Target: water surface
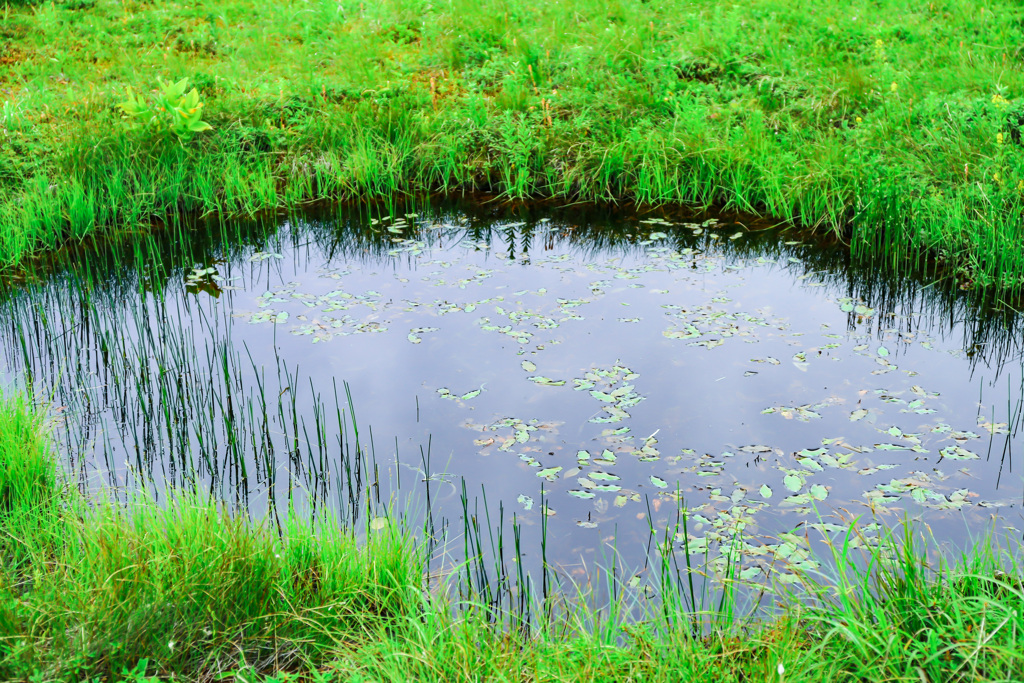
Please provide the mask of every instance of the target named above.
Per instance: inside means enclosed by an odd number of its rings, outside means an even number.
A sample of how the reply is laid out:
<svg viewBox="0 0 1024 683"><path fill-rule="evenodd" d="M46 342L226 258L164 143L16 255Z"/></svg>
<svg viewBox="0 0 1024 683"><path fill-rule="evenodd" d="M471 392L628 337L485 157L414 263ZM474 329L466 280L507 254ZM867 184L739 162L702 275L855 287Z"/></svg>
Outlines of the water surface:
<svg viewBox="0 0 1024 683"><path fill-rule="evenodd" d="M654 535L723 571L734 556L740 576L756 582L771 573L785 582L820 567L811 547L817 538L842 539L859 518L855 546L906 517L925 523L940 541L963 547L988 532L1017 534L1022 490L1013 450L1021 446L1022 352L1016 315L983 316L953 294L849 267L844 248L779 229L758 229L724 218L673 216L642 219L570 211L526 212L447 207L406 213L381 211L284 221L268 235L247 236L216 226L182 253L174 240L118 252L114 269L98 254L31 286L10 289L4 303L4 374L53 399L63 453L82 486L196 485L259 515L293 507L352 523L369 504L423 521L454 557L465 540L483 539L497 553L493 528L518 527L523 566L538 568L542 530L547 563L577 580L610 557L642 575ZM678 526L681 502L689 514L686 534Z"/></svg>

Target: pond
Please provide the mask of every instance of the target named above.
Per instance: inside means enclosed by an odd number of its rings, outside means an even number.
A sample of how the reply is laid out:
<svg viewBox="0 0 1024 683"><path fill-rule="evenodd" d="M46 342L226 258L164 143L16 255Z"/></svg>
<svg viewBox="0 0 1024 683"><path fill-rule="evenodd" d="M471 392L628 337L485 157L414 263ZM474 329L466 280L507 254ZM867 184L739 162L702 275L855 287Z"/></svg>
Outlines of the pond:
<svg viewBox="0 0 1024 683"><path fill-rule="evenodd" d="M667 210L640 217L623 211L440 204L393 210L379 207L280 220L275 225L206 225L91 253L31 284L9 285L4 294L1 377L26 383L51 401L62 455L83 489L119 492L147 483L158 497L167 485L199 487L235 506L278 519L289 508L358 525L386 512L423 530L441 561L486 555L497 573L550 571L580 583L599 565L616 564L644 581L654 545L664 540L713 570L756 583L770 576L786 584L823 569L824 540L857 548L910 517L940 541L961 549L989 533L1019 535L1022 485L1013 457L1022 444L1022 345L1018 315L985 313L950 291L852 266L842 244L734 217L694 216Z"/></svg>

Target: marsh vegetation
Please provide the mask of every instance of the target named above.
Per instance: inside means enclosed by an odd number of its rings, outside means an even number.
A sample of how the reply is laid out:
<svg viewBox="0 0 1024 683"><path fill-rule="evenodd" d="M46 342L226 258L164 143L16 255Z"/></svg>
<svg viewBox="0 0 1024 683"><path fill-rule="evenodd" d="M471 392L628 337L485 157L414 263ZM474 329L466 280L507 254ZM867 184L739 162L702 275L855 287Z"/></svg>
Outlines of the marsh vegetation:
<svg viewBox="0 0 1024 683"><path fill-rule="evenodd" d="M690 3L650 0L468 3L204 0L185 4L106 0L11 1L0 22L0 680L382 681L489 680L1021 680L1020 450L1024 408L1021 50L1024 14L1016 3L854 1Z"/></svg>
<svg viewBox="0 0 1024 683"><path fill-rule="evenodd" d="M1011 469L1023 417L1018 317L981 310L966 296L851 265L848 250L806 233L672 211L648 215L427 204L365 208L249 224L213 222L75 253L4 292L3 372L51 407L13 403L31 466L33 486L9 485L52 502L41 507L14 497L8 537L34 540L10 545L6 584L15 601L3 641L12 678L41 670L59 678L138 673L200 678L231 670L343 680L352 666L369 680L512 675L512 652L529 651L529 678L542 680L610 658L657 681L681 675L738 676L784 664L787 679L922 670L969 680L1021 666L1008 644L969 649L954 639L981 627L977 600L1004 611L1002 634L1020 598L1014 546L1019 480ZM36 433L48 410L58 467ZM902 649L909 629L927 629L920 651ZM873 640L876 620L893 620L893 640ZM97 586L58 604L59 585ZM134 576L109 595L104 576ZM688 659L672 664L647 652L653 647ZM78 636L54 640L55 627Z"/></svg>
<svg viewBox="0 0 1024 683"><path fill-rule="evenodd" d="M420 191L490 191L508 198L538 197L714 205L766 215L842 235L859 259L903 269L938 260L941 276L966 287L1017 291L1021 284L1021 71L1022 15L1018 3L933 2L910 7L900 2L762 2L737 4L575 0L557 3L499 2L263 3L229 0L184 5L105 1L19 3L6 4L0 42L4 49L3 104L0 131L0 261L15 265L37 251L112 229L136 230L189 213L247 213L328 199L382 197ZM161 87L184 79L197 90L201 117L184 127L169 113L181 100ZM213 130L192 133L204 121Z"/></svg>

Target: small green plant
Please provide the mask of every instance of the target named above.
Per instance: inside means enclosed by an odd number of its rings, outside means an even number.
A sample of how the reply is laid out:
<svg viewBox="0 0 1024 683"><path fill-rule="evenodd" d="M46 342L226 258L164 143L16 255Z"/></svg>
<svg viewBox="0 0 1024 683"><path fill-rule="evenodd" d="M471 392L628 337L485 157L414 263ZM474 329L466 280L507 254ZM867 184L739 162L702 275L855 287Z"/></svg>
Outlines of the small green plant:
<svg viewBox="0 0 1024 683"><path fill-rule="evenodd" d="M13 102L9 100L5 100L0 108L0 128L5 132L22 130L24 126L24 119L19 107Z"/></svg>
<svg viewBox="0 0 1024 683"><path fill-rule="evenodd" d="M147 125L171 131L179 140L187 140L197 133L211 130L211 126L202 120L203 103L199 99L199 95L195 87L186 93L188 79L184 78L177 82L168 84L158 78L159 89L155 102L150 106L142 95L137 95L129 88L128 99L118 105L130 117L146 119Z"/></svg>

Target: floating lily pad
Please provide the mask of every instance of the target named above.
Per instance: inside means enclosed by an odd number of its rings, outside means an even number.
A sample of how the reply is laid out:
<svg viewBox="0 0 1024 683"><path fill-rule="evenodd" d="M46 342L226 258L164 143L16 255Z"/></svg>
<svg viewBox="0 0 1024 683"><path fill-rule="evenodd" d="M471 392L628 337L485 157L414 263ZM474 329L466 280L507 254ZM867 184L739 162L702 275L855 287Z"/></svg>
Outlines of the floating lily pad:
<svg viewBox="0 0 1024 683"><path fill-rule="evenodd" d="M825 486L818 484L813 484L808 491L811 498L818 501L822 501L826 499L828 495L828 490Z"/></svg>
<svg viewBox="0 0 1024 683"><path fill-rule="evenodd" d="M974 460L980 457L978 454L958 446L949 446L940 450L940 455L947 459L956 460Z"/></svg>
<svg viewBox="0 0 1024 683"><path fill-rule="evenodd" d="M787 489L795 493L796 492L800 491L804 484L804 479L800 476L796 474L787 474L784 478L783 482Z"/></svg>
<svg viewBox="0 0 1024 683"><path fill-rule="evenodd" d="M537 384L545 386L562 386L566 384L566 380L554 380L546 377L540 376L535 376L527 378Z"/></svg>
<svg viewBox="0 0 1024 683"><path fill-rule="evenodd" d="M560 466L556 466L543 469L536 473L538 477L544 478L552 482L558 480L558 475L564 468Z"/></svg>

